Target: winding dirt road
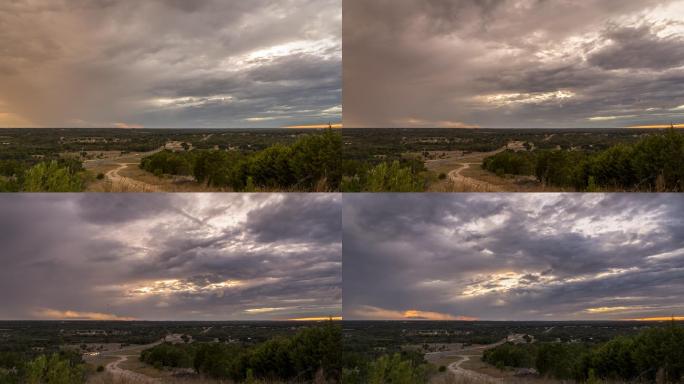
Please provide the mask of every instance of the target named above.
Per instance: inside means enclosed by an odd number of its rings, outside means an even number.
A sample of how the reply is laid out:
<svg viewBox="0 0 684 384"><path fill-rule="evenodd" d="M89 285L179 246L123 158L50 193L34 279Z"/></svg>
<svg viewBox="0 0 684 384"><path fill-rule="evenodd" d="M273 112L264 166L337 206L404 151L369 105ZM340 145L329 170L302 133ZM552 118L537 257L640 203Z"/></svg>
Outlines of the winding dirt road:
<svg viewBox="0 0 684 384"><path fill-rule="evenodd" d="M498 342L492 344L470 347L455 351L447 351L427 353L426 355L440 355L444 358L459 358L448 365L449 373L457 378L462 378L466 382L474 382L486 384L500 384L504 382L504 379L491 376L487 374L464 368L462 365L472 359L481 357L484 351L498 346L510 341L519 341L524 336L515 334L508 337Z"/></svg>
<svg viewBox="0 0 684 384"><path fill-rule="evenodd" d="M134 179L123 176L118 172L122 171L132 165L137 167L138 163L117 163L118 167L114 169L107 172L105 176L113 185L118 185L130 189L141 192L157 192L161 191L158 186Z"/></svg>
<svg viewBox="0 0 684 384"><path fill-rule="evenodd" d="M498 154L507 150L508 146L493 151L482 153L475 156L467 156L463 158L463 162L459 162L460 167L449 172L448 176L451 181L457 185L462 185L466 187L466 189L479 192L504 192L506 189L501 186L490 183L486 181L470 177L463 175L463 172L474 165L482 165L485 158ZM466 161L470 159L470 162Z"/></svg>
<svg viewBox="0 0 684 384"><path fill-rule="evenodd" d="M126 382L130 381L143 384L161 383L161 379L154 378L135 372L121 368L119 365L127 361L129 357L135 356L133 355L120 355L118 360L114 362L107 364L106 370L116 378Z"/></svg>
<svg viewBox="0 0 684 384"><path fill-rule="evenodd" d="M112 351L102 352L101 357L112 357L117 358L117 360L109 363L105 366L106 371L112 375L116 379L123 382L133 382L143 384L154 384L161 383L160 379L150 377L143 374L122 368L121 365L129 360L138 358L143 350L148 349L161 344L163 340L158 341L150 344L132 346Z"/></svg>
<svg viewBox="0 0 684 384"><path fill-rule="evenodd" d="M462 163L460 168L455 169L449 172L448 176L451 181L457 185L464 186L468 190L482 192L502 192L505 190L500 186L492 184L486 181L465 176L461 173L468 169L473 165L479 165L483 163Z"/></svg>
<svg viewBox="0 0 684 384"><path fill-rule="evenodd" d="M471 370L466 369L460 366L464 363L470 360L471 357L476 357L481 355L475 354L473 355L457 355L461 359L452 363L448 366L450 373L456 376L470 381L474 381L480 383L496 384L503 383L503 378L496 378L489 375Z"/></svg>

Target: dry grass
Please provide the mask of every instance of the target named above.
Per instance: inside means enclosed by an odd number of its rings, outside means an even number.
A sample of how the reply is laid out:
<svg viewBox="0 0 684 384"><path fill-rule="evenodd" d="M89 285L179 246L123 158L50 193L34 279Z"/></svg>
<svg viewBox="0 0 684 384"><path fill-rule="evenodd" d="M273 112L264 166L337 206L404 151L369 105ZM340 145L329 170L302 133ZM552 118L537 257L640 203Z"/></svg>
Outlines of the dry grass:
<svg viewBox="0 0 684 384"><path fill-rule="evenodd" d="M439 180L429 185L428 192L527 192L562 192L561 188L550 188L537 181L534 177L526 176L514 176L500 177L482 168L480 164L471 164L469 168L465 169L461 172L462 176L474 180L474 183L456 183L448 178L444 180ZM462 167L462 163L458 163L447 172L440 172L447 174L451 171Z"/></svg>
<svg viewBox="0 0 684 384"><path fill-rule="evenodd" d="M431 380L431 384L490 384L488 381L472 378L468 378L449 374L447 375L442 375ZM503 383L508 384L557 384L562 383L559 381L552 380L541 378L525 379L521 378L508 378L503 380Z"/></svg>
<svg viewBox="0 0 684 384"><path fill-rule="evenodd" d="M465 153L461 151L439 151L429 153L434 158L425 161L426 168L435 176L440 174L449 175L450 171L458 170L469 164L468 168L461 170L461 175L466 178L472 179L473 183L457 183L449 179L439 180L435 177L435 181L428 186L428 192L558 192L563 190L556 188L550 188L537 181L534 177L524 176L511 176L501 177L482 168L482 164L485 158L501 151Z"/></svg>
<svg viewBox="0 0 684 384"><path fill-rule="evenodd" d="M87 192L104 193L151 193L155 192L184 193L194 192L203 193L222 193L235 192L229 187L218 188L198 183L190 176L168 176L158 177L132 164L118 172L123 179L115 181L108 179L96 180L96 172L105 174L117 167L99 168L91 168L90 182L86 186ZM311 191L296 187L286 188L258 188L248 192L263 193L290 192L294 193L300 192L328 193L337 191L330 188L326 179L320 179Z"/></svg>
<svg viewBox="0 0 684 384"><path fill-rule="evenodd" d="M149 377L157 379L165 379L169 377L171 373L167 371L161 371L148 364L144 363L139 360L139 356L133 356L128 358L125 362L119 364L119 368L126 370Z"/></svg>
<svg viewBox="0 0 684 384"><path fill-rule="evenodd" d="M443 373L436 375L430 379L430 384L490 384L492 382L481 379L469 377L457 376L451 373ZM564 383L561 381L541 377L525 378L515 377L511 375L500 379L502 384L557 384Z"/></svg>
<svg viewBox="0 0 684 384"><path fill-rule="evenodd" d="M131 378L116 377L109 373L104 373L95 375L88 379L87 384L148 384L151 382L149 381ZM234 383L231 381L222 381L210 380L199 378L165 378L159 383L180 384L229 384Z"/></svg>
<svg viewBox="0 0 684 384"><path fill-rule="evenodd" d="M137 379L116 377L109 373L100 373L89 378L87 382L89 384L150 384L150 381L141 380ZM228 380L218 380L208 379L197 376L195 377L167 377L157 382L165 384L235 384L235 382ZM254 384L304 384L297 382L287 383L282 381L264 380L259 380ZM311 384L332 384L325 381L326 380L315 379Z"/></svg>

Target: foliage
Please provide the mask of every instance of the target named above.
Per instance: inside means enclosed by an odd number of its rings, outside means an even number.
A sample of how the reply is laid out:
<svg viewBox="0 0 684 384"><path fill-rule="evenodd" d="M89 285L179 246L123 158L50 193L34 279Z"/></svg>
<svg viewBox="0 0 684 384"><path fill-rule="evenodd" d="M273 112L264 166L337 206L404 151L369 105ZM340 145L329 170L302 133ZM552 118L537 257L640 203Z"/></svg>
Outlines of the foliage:
<svg viewBox="0 0 684 384"><path fill-rule="evenodd" d="M500 153L494 156L486 158L483 164L483 168L491 171L501 176L505 174L523 174L521 175L533 174L535 171L536 160L532 154L528 152L517 153L509 150Z"/></svg>
<svg viewBox="0 0 684 384"><path fill-rule="evenodd" d="M141 168L158 175L164 174L181 175L192 175L198 182L217 187L229 187L236 191L245 191L253 189L288 189L310 191L314 190L322 183L332 190L338 190L341 178L340 164L341 158L341 137L330 129L321 134L303 136L290 145L276 144L255 153L243 153L235 151L207 150L179 152L163 151L144 158L141 163Z"/></svg>
<svg viewBox="0 0 684 384"><path fill-rule="evenodd" d="M597 344L575 343L504 344L486 351L482 357L485 362L500 367L535 367L543 375L563 380L573 379L582 382L596 380L625 381L655 381L657 376L661 382L676 383L684 379L684 328L672 324L671 326L648 329L633 336L621 336L604 343Z"/></svg>
<svg viewBox="0 0 684 384"><path fill-rule="evenodd" d="M22 356L18 354L10 354L4 353L0 358L0 382L5 383L48 384L78 384L85 383L85 370L79 355L63 352L49 355L39 355L30 360L24 360Z"/></svg>
<svg viewBox="0 0 684 384"><path fill-rule="evenodd" d="M192 366L192 355L186 350L174 347L172 344L164 343L150 349L146 350L141 353L140 360L152 365L159 364L162 366L177 368L188 368Z"/></svg>
<svg viewBox="0 0 684 384"><path fill-rule="evenodd" d="M532 367L534 364L534 352L528 347L523 346L519 347L510 343L505 343L498 347L485 351L483 355L483 361L499 367L504 367L508 366L515 367Z"/></svg>
<svg viewBox="0 0 684 384"><path fill-rule="evenodd" d="M61 165L56 161L52 161L48 163L43 162L36 165L31 168L25 173L23 185L23 190L27 192L78 192L84 190L83 181L70 165Z"/></svg>
<svg viewBox="0 0 684 384"><path fill-rule="evenodd" d="M417 365L411 360L407 359L403 359L401 355L397 353L390 357L386 355L381 357L374 362L370 364L368 379L368 384L412 384L425 383L427 380L427 371L424 365Z"/></svg>
<svg viewBox="0 0 684 384"><path fill-rule="evenodd" d="M175 153L169 150L165 150L142 159L140 167L156 175L166 174L183 175L189 175L192 171L192 158L184 153Z"/></svg>
<svg viewBox="0 0 684 384"><path fill-rule="evenodd" d="M360 176L359 175L343 180L341 190L344 192L421 192L425 190L425 180L410 167L402 166L398 160L391 163L383 162L368 170Z"/></svg>
<svg viewBox="0 0 684 384"><path fill-rule="evenodd" d="M485 159L483 166L489 171L499 174L535 175L540 182L560 187L588 191L599 189L608 189L638 191L684 191L684 135L672 129L664 134L650 136L631 144L618 144L597 152L566 150L542 150L531 152L519 152L505 151Z"/></svg>
<svg viewBox="0 0 684 384"><path fill-rule="evenodd" d="M169 367L192 367L197 372L218 379L228 379L243 382L251 375L253 379L298 380L311 381L321 371L327 379L339 380L341 368L338 355L341 348L341 329L331 323L324 326L305 329L290 337L275 337L253 347L245 347L234 344L208 343L182 344L161 344L145 351L141 355L141 360L151 365Z"/></svg>
<svg viewBox="0 0 684 384"><path fill-rule="evenodd" d="M85 383L84 369L82 365L76 365L69 359L54 353L49 357L43 355L26 364L26 384L70 384Z"/></svg>
<svg viewBox="0 0 684 384"><path fill-rule="evenodd" d="M430 372L429 367L421 355L403 352L389 355L382 355L373 361L363 364L359 360L359 366L353 369L346 368L343 372L342 381L345 384L413 384L426 383Z"/></svg>

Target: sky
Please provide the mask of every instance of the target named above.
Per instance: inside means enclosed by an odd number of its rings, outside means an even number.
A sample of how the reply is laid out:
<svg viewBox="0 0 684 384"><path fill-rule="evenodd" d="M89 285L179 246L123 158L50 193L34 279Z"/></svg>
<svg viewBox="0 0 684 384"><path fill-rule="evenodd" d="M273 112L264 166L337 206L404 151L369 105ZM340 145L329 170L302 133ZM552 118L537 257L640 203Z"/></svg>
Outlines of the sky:
<svg viewBox="0 0 684 384"><path fill-rule="evenodd" d="M341 0L152 0L138 1L116 0L8 0L0 3L0 127L237 128L266 127L336 123L341 121L342 64L341 39Z"/></svg>
<svg viewBox="0 0 684 384"><path fill-rule="evenodd" d="M339 317L341 313L341 196L336 194L150 194L21 194L0 196L0 266L0 320L234 320L282 320Z"/></svg>
<svg viewBox="0 0 684 384"><path fill-rule="evenodd" d="M378 200L373 194L344 195L343 218L343 315L346 320L555 320L622 320L684 317L684 304L681 297L684 284L684 199L674 194L399 194L389 194Z"/></svg>
<svg viewBox="0 0 684 384"><path fill-rule="evenodd" d="M344 74L344 126L349 127L404 127L573 128L650 126L684 124L684 0L671 0L345 0L343 26Z"/></svg>

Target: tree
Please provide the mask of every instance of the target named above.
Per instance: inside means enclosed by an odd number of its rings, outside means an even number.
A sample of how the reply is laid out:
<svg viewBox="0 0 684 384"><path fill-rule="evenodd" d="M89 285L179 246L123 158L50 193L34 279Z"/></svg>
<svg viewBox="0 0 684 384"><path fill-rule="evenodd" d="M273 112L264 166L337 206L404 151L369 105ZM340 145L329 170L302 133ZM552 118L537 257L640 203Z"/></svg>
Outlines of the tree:
<svg viewBox="0 0 684 384"><path fill-rule="evenodd" d="M83 190L83 180L77 175L71 172L68 167L59 165L57 161L52 161L48 163L44 162L36 165L29 169L26 173L24 183L23 190L27 192L78 192Z"/></svg>
<svg viewBox="0 0 684 384"><path fill-rule="evenodd" d="M26 370L26 384L80 384L85 382L85 373L82 365L75 365L67 358L62 357L58 354L54 354L49 357L42 355L27 363L25 368Z"/></svg>
<svg viewBox="0 0 684 384"><path fill-rule="evenodd" d="M369 170L364 184L362 188L364 192L422 192L425 188L423 179L413 173L410 167L402 167L398 161L395 161L390 164L384 162Z"/></svg>
<svg viewBox="0 0 684 384"><path fill-rule="evenodd" d="M368 384L421 384L427 382L427 372L424 366L416 366L413 361L402 359L401 354L397 353L391 356L386 355L379 358L374 362L370 364L368 376Z"/></svg>

